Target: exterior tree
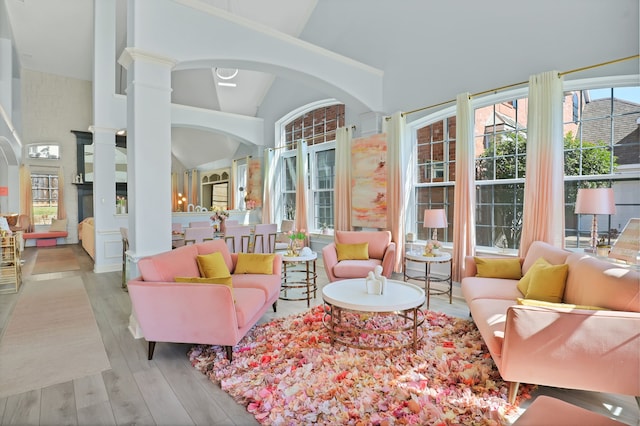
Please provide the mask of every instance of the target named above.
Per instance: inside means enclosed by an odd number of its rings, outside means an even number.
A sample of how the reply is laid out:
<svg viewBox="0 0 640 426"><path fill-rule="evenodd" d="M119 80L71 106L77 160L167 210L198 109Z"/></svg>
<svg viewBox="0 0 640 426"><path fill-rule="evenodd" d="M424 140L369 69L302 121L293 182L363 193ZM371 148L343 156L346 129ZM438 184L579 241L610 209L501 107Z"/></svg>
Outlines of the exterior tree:
<svg viewBox="0 0 640 426"><path fill-rule="evenodd" d="M479 155L476 161L476 179L481 180L499 180L522 179L526 174L526 134L521 132L509 132L491 141L483 153ZM509 183L495 185L493 192L493 216L494 220L493 235L484 237L481 243L491 245L495 244L510 248L518 248L522 223L524 188L522 183ZM610 149L602 149L608 145L602 141L594 142L580 141L569 131L564 138L564 176L581 176L608 174L614 171L617 167L616 158ZM577 185L566 185L565 200L576 200Z"/></svg>

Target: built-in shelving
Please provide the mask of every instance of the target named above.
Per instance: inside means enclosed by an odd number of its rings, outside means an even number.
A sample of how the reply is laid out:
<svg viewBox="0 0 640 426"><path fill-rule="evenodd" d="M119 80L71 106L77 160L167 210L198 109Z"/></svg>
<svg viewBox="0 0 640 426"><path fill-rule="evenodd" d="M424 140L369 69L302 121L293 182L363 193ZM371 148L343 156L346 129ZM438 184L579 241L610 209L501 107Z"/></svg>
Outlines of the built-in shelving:
<svg viewBox="0 0 640 426"><path fill-rule="evenodd" d="M16 235L5 235L0 237L0 294L11 293L16 293L21 285L21 267L20 252Z"/></svg>

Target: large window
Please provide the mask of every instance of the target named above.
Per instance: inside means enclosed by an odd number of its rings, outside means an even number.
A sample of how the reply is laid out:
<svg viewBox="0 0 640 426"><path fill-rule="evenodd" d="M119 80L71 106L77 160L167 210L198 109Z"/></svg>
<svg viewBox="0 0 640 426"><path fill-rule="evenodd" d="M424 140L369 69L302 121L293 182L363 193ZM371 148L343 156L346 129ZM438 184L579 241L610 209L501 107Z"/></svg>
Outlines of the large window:
<svg viewBox="0 0 640 426"><path fill-rule="evenodd" d="M31 173L32 201L34 221L35 224L50 224L53 219L57 218L58 194L58 178L57 174Z"/></svg>
<svg viewBox="0 0 640 426"><path fill-rule="evenodd" d="M451 241L453 236L452 231L452 209L454 194L452 181L455 182L455 130L456 122L455 117L450 117L419 128L416 135L417 147L416 188L415 192L417 209L417 223L416 227L418 239L425 240L429 238L429 229L423 228L421 213L426 209L433 209L444 208L448 214L449 229L438 231L438 239L442 241Z"/></svg>
<svg viewBox="0 0 640 426"><path fill-rule="evenodd" d="M334 215L335 145L336 130L344 125L344 104L333 104L305 112L289 121L284 126L284 139L282 143L283 152L281 156L281 214L283 219L294 219L296 210L296 165L297 143L304 139L308 146L308 156L307 160L309 177L307 221L311 231L319 231L323 225L332 228Z"/></svg>
<svg viewBox="0 0 640 426"><path fill-rule="evenodd" d="M620 87L594 90L566 90L563 107L564 117L565 222L567 247L584 247L588 245L591 217L579 217L574 212L577 189L581 187L611 186L615 189L616 215L598 217L600 236L614 239L631 217L640 217L640 87ZM475 109L474 138L476 162L476 245L504 249L518 249L523 225L522 221L526 164L528 98L504 93L500 102ZM413 226L420 239L428 239L427 230L422 228L421 213L427 208L446 208L449 218L449 227L441 241L452 241L455 170L455 117L440 112L438 117L431 120L427 116L415 131L416 148L415 207L416 215Z"/></svg>

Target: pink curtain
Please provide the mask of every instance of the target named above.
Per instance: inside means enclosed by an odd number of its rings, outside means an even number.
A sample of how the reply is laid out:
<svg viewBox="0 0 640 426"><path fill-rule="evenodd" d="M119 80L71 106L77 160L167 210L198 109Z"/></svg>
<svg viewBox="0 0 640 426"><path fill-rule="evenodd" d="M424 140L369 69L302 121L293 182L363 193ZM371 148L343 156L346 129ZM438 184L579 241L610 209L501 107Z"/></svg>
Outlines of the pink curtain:
<svg viewBox="0 0 640 426"><path fill-rule="evenodd" d="M29 166L25 165L21 165L19 170L20 190L20 213L29 217L29 228L26 232L32 232L34 228L34 222L32 202L32 195L31 176Z"/></svg>
<svg viewBox="0 0 640 426"><path fill-rule="evenodd" d="M265 152L264 159L264 170L263 189L262 212L262 223L267 224L273 223L273 215L271 201L272 194L271 189L274 183L275 166L274 157L274 149L269 149Z"/></svg>
<svg viewBox="0 0 640 426"><path fill-rule="evenodd" d="M296 209L295 218L296 230L308 232L307 213L307 179L308 175L307 168L307 145L306 141L300 141L297 146L296 167Z"/></svg>
<svg viewBox="0 0 640 426"><path fill-rule="evenodd" d="M64 167L60 166L58 172L58 192L57 211L56 215L57 219L65 219L67 215L66 216L66 211L64 201L64 175L63 168Z"/></svg>
<svg viewBox="0 0 640 426"><path fill-rule="evenodd" d="M456 127L456 174L454 190L453 237L452 279L459 282L464 275L465 269L465 257L475 254L475 157L474 134L474 120L473 111L469 97L469 93L462 93L457 96Z"/></svg>
<svg viewBox="0 0 640 426"><path fill-rule="evenodd" d="M336 155L335 170L334 193L334 230L351 230L351 145L352 133L348 127L339 127L336 132Z"/></svg>
<svg viewBox="0 0 640 426"><path fill-rule="evenodd" d="M197 169L195 169L191 171L191 202L194 206L198 205L199 191L199 182L198 173Z"/></svg>
<svg viewBox="0 0 640 426"><path fill-rule="evenodd" d="M527 147L526 158L526 173L524 191L523 224L519 252L520 256L525 256L532 241L543 241L558 247L564 247L564 165L563 118L563 80L556 70L530 76L529 82Z"/></svg>
<svg viewBox="0 0 640 426"><path fill-rule="evenodd" d="M187 206L189 202L189 175L188 171L185 170L183 173L183 189L182 193L183 195L187 200L185 203L183 200L183 211L187 212Z"/></svg>
<svg viewBox="0 0 640 426"><path fill-rule="evenodd" d="M178 178L177 173L172 173L171 176L171 182L172 204L172 211L175 211L174 212L178 210L178 195L177 195L179 191L178 188Z"/></svg>
<svg viewBox="0 0 640 426"><path fill-rule="evenodd" d="M405 219L406 214L405 201L405 194L403 190L403 181L411 176L403 176L404 171L409 169L403 165L402 158L403 136L405 134L406 120L401 112L396 112L388 119L385 118L384 130L387 135L387 157L386 161L387 169L387 225L392 235L392 239L396 244L396 258L394 268L395 272L401 272L402 268L404 249Z"/></svg>

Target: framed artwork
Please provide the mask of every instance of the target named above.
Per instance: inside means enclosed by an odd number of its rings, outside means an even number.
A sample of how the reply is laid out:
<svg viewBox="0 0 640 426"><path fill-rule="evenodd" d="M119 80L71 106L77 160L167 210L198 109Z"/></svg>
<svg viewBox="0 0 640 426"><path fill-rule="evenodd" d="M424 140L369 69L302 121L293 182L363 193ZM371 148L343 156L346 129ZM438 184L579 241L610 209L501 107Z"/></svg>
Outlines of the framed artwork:
<svg viewBox="0 0 640 426"><path fill-rule="evenodd" d="M251 200L254 204L253 208L262 206L262 194L263 190L262 185L261 160L252 158L248 160L247 177L247 184L246 201Z"/></svg>
<svg viewBox="0 0 640 426"><path fill-rule="evenodd" d="M351 184L352 196L352 226L371 228L387 228L387 169L386 165L387 151L387 145L386 134L382 133L352 140L351 152L352 158L352 180Z"/></svg>

